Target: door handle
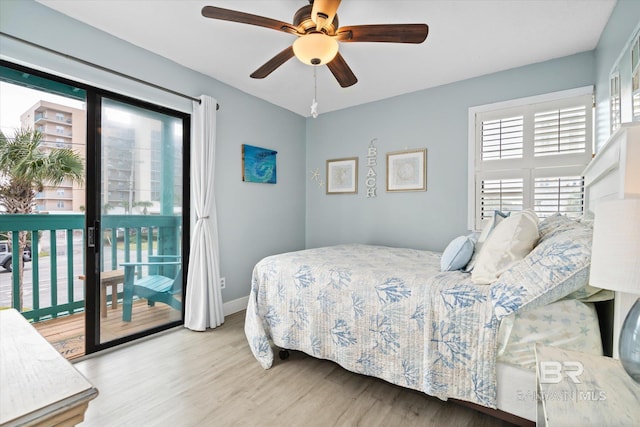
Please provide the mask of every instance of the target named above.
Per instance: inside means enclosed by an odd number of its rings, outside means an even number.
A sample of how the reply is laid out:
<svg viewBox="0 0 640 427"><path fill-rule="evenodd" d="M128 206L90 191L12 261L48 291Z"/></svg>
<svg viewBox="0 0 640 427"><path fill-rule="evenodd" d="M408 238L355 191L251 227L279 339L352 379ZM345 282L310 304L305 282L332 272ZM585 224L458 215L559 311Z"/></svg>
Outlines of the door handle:
<svg viewBox="0 0 640 427"><path fill-rule="evenodd" d="M87 247L92 248L99 248L99 245L96 245L96 239L100 232L99 222L100 221L96 220L93 227L88 227L87 230Z"/></svg>

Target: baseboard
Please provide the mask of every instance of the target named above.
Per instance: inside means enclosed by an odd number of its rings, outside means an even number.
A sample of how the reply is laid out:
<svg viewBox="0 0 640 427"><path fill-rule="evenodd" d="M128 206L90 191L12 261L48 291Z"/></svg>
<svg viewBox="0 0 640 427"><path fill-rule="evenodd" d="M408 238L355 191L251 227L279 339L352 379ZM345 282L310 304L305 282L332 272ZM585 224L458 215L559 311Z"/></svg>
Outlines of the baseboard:
<svg viewBox="0 0 640 427"><path fill-rule="evenodd" d="M225 303L223 305L223 309L224 317L241 311L246 310L248 303L249 296L245 296Z"/></svg>

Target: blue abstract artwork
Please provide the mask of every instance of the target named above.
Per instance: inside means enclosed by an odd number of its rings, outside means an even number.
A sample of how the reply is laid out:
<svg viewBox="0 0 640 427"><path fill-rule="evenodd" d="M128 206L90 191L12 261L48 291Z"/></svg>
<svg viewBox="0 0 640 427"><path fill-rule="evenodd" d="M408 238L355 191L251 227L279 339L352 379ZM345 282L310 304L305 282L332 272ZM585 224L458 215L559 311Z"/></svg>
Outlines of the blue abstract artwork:
<svg viewBox="0 0 640 427"><path fill-rule="evenodd" d="M277 182L276 167L276 159L277 151L269 149L243 144L242 147L243 171L243 181L247 182L251 182L275 184Z"/></svg>

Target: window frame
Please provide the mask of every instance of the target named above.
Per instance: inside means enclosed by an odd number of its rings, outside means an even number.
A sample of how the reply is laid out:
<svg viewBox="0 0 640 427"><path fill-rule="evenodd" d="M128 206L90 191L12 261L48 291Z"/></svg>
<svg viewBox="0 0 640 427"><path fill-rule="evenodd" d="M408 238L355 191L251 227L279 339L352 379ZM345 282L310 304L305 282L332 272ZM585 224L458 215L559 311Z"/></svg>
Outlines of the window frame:
<svg viewBox="0 0 640 427"><path fill-rule="evenodd" d="M524 178L523 187L523 208L533 208L534 188L535 177L552 176L554 171L562 172L563 176L581 174L593 155L594 149L593 126L593 108L588 108L586 112L588 121L587 126L587 146L584 153L555 155L535 156L533 142L528 147L525 139L522 158L482 161L477 122L478 115L485 121L494 118L512 116L546 103L557 103L552 108L562 108L565 103L578 97L589 96L593 106L594 87L590 85L577 88L510 100L470 107L468 113L468 212L467 225L469 230L477 230L481 228L481 221L477 220L479 209L477 201L481 182L475 182L479 171L492 179L501 177L506 178L516 176ZM524 130L525 135L532 132L533 122L527 122L525 117Z"/></svg>

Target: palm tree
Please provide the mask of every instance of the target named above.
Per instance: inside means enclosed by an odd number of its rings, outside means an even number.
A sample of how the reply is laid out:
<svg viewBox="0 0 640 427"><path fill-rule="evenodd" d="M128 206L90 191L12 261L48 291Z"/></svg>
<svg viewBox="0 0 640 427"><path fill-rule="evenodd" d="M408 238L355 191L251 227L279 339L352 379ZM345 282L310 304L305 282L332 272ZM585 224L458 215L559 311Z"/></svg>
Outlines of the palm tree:
<svg viewBox="0 0 640 427"><path fill-rule="evenodd" d="M140 201L134 203L134 206L143 208L143 212L142 210L143 215L147 215L148 213L148 208L153 207L153 203L149 201Z"/></svg>
<svg viewBox="0 0 640 427"><path fill-rule="evenodd" d="M45 183L56 187L65 181L82 183L84 176L84 168L81 156L73 150L68 148L57 148L50 150L43 149L42 133L29 129L17 129L12 140L0 132L0 204L4 209L4 214L32 214L36 193L43 191ZM24 264L21 256L19 256L19 297L20 305L17 309L22 310L22 291ZM18 254L22 254L27 243L27 231L19 231L19 247Z"/></svg>

